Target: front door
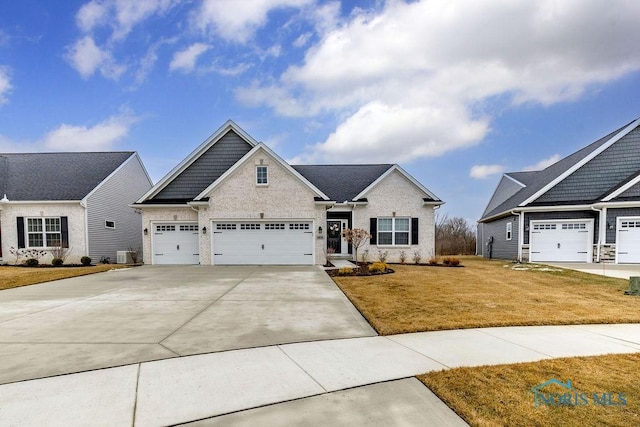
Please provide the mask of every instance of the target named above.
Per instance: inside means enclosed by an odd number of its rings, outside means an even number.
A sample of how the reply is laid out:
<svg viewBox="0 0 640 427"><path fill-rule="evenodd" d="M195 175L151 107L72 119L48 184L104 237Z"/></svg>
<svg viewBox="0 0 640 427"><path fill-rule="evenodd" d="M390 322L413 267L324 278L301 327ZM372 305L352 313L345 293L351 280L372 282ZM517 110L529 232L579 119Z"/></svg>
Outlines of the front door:
<svg viewBox="0 0 640 427"><path fill-rule="evenodd" d="M327 244L328 252L338 254L342 253L342 220L328 220L327 223Z"/></svg>

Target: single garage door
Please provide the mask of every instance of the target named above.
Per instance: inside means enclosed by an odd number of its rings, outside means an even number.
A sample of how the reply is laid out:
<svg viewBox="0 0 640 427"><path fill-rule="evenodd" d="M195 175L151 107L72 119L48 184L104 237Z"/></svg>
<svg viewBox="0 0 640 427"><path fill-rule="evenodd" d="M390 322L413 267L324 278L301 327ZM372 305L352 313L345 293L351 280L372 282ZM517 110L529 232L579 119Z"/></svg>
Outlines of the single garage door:
<svg viewBox="0 0 640 427"><path fill-rule="evenodd" d="M616 250L617 252L616 263L640 263L640 218L626 218L622 217L617 220L617 227Z"/></svg>
<svg viewBox="0 0 640 427"><path fill-rule="evenodd" d="M288 265L309 265L314 264L313 253L313 234L311 221L280 221L264 222L249 221L245 222L216 222L212 223L213 235L212 241L214 258L214 264L220 265L239 264L248 264L263 265L267 264Z"/></svg>
<svg viewBox="0 0 640 427"><path fill-rule="evenodd" d="M183 224L154 224L153 249L153 264L199 264L199 246L198 225L185 223Z"/></svg>
<svg viewBox="0 0 640 427"><path fill-rule="evenodd" d="M592 257L591 253L592 249L592 237L593 221L582 220L584 221L569 221L545 222L531 221L530 226L530 260L533 262L592 262Z"/></svg>

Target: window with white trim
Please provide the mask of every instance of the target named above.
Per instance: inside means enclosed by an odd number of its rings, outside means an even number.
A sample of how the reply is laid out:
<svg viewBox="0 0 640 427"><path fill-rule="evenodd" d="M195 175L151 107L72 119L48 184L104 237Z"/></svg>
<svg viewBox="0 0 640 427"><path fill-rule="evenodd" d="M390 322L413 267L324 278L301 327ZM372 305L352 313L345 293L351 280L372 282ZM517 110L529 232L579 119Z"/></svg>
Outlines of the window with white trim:
<svg viewBox="0 0 640 427"><path fill-rule="evenodd" d="M512 239L512 222L507 222L506 225L506 240L508 241Z"/></svg>
<svg viewBox="0 0 640 427"><path fill-rule="evenodd" d="M105 220L105 228L110 229L114 229L116 228L115 223L115 221L109 220Z"/></svg>
<svg viewBox="0 0 640 427"><path fill-rule="evenodd" d="M268 185L268 167L266 166L257 166L256 169L256 184L259 185Z"/></svg>
<svg viewBox="0 0 640 427"><path fill-rule="evenodd" d="M377 223L377 245L383 246L381 245L400 246L409 245L410 225L410 218L397 218L393 217L391 218L378 218Z"/></svg>
<svg viewBox="0 0 640 427"><path fill-rule="evenodd" d="M27 218L27 247L56 247L62 245L61 220L60 217L56 217L52 218Z"/></svg>

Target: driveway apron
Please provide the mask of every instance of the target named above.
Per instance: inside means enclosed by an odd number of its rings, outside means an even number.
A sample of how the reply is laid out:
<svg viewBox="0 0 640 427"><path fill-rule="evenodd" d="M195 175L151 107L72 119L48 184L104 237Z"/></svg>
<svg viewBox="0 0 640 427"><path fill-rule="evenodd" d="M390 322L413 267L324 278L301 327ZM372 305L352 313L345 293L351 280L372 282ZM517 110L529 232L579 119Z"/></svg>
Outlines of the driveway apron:
<svg viewBox="0 0 640 427"><path fill-rule="evenodd" d="M0 367L0 384L30 379L186 355L288 343L339 338L375 336L375 332L323 271L317 267L257 266L210 267L198 266L145 266L0 291L0 357L4 362Z"/></svg>

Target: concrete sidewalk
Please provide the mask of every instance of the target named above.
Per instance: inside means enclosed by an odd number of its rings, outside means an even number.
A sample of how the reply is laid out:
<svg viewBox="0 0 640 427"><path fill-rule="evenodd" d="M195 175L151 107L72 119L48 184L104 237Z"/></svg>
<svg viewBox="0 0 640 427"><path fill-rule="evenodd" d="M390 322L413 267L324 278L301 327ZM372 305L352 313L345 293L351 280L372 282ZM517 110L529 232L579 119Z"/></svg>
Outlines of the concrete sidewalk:
<svg viewBox="0 0 640 427"><path fill-rule="evenodd" d="M640 324L490 328L429 332L380 337L369 337L288 344L174 358L47 378L0 385L0 425L64 425L157 426L199 421L196 425L324 425L328 424L343 425L466 425L463 421L426 388L410 377L430 371L455 367L535 361L550 358L640 352Z"/></svg>

